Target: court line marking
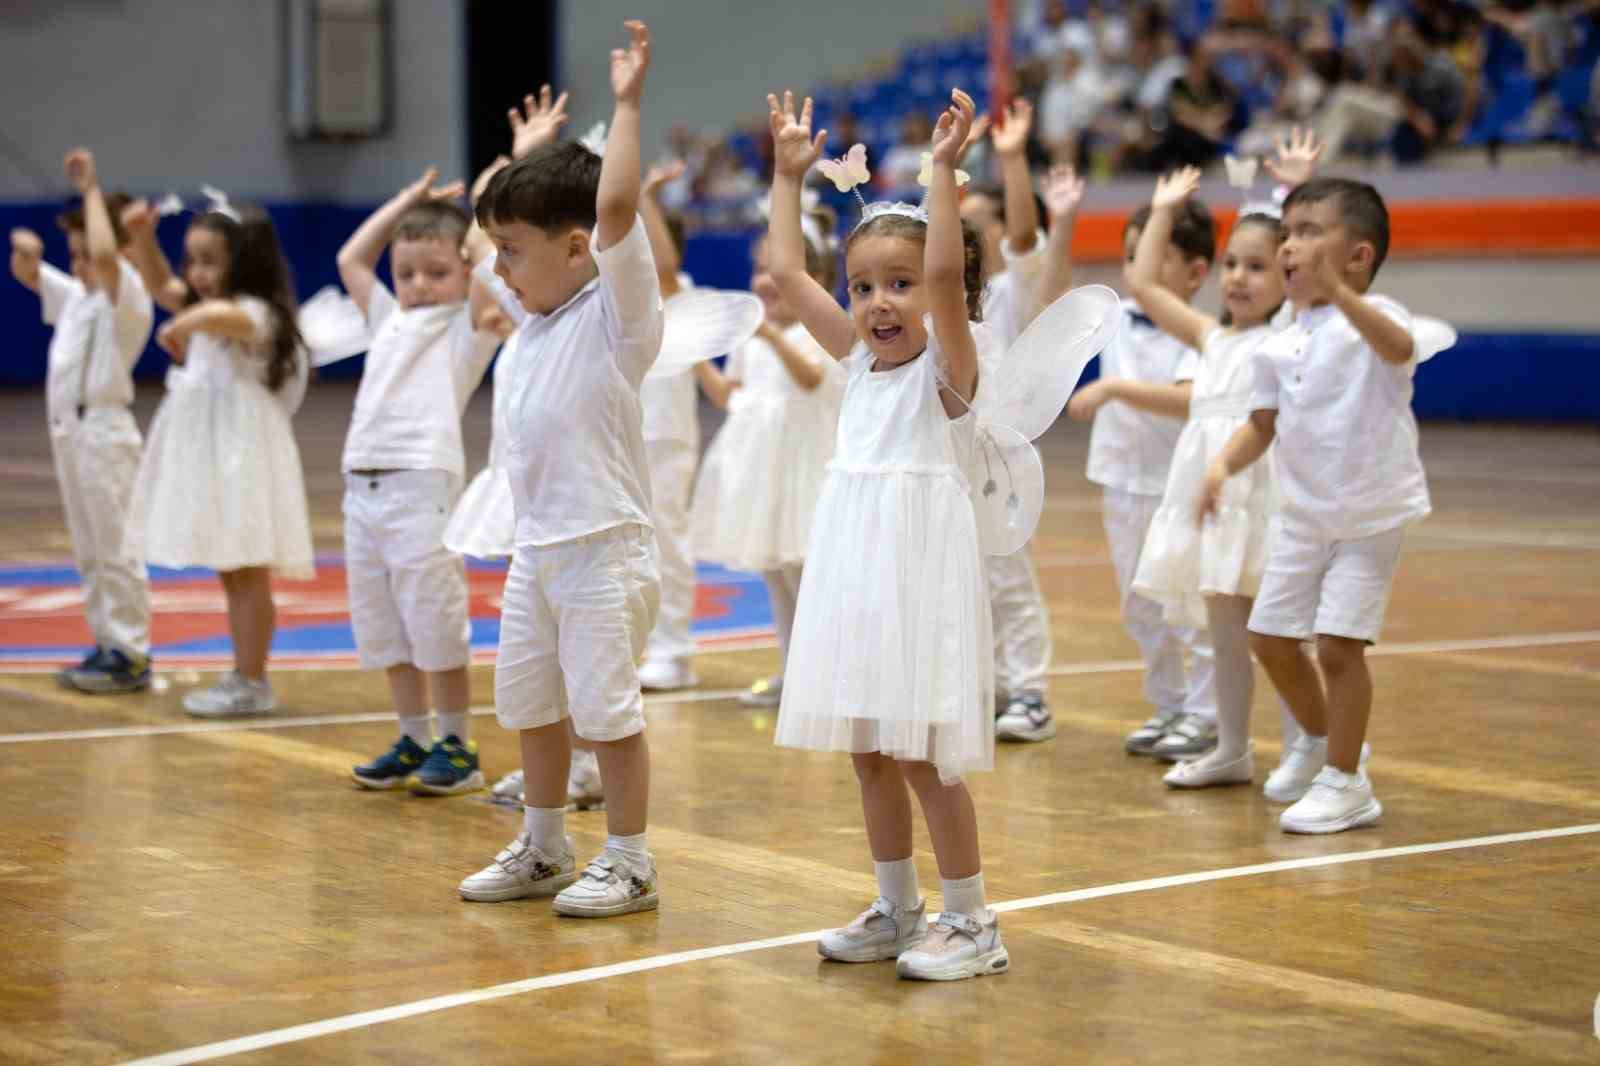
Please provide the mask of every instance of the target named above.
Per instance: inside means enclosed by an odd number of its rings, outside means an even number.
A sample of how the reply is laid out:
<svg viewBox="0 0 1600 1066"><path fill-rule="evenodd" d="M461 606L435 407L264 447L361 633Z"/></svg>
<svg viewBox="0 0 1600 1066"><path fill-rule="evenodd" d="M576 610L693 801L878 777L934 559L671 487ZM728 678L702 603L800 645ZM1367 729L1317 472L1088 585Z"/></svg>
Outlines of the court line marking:
<svg viewBox="0 0 1600 1066"><path fill-rule="evenodd" d="M805 932L652 956L625 962L545 975L301 1024L127 1061L123 1066L181 1066L284 1045L450 1009L543 990L593 982L692 963L813 942L827 930ZM1410 856L1600 833L1600 823L1309 857L1137 880L993 903L996 912L1010 912L1252 876Z"/></svg>
<svg viewBox="0 0 1600 1066"><path fill-rule="evenodd" d="M0 744L129 738L169 735L184 735L253 730L275 730L349 724L368 724L394 721L393 711L340 715L323 715L210 722L180 722L164 725L147 725L7 734L0 734ZM1407 642L1374 646L1368 654L1382 656L1512 649L1600 642L1600 630L1595 630L1437 641ZM1143 668L1141 660L1108 660L1057 665L1047 670L1047 676L1060 677L1137 671ZM744 693L744 689L692 690L647 696L647 705L732 701ZM479 707L470 712L478 717L493 714L493 709Z"/></svg>

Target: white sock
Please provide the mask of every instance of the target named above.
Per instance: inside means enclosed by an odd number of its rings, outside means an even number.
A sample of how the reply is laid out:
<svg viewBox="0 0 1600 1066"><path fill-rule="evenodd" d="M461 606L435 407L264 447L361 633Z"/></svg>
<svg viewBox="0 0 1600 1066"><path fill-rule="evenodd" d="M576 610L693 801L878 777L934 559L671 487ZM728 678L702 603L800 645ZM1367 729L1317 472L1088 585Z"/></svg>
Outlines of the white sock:
<svg viewBox="0 0 1600 1066"><path fill-rule="evenodd" d="M540 808L524 805L524 833L541 852L552 857L563 855L566 851L564 825L565 807L551 808Z"/></svg>
<svg viewBox="0 0 1600 1066"><path fill-rule="evenodd" d="M916 909L920 898L918 879L913 859L909 857L904 859L886 862L873 862L880 895L898 907L908 910Z"/></svg>
<svg viewBox="0 0 1600 1066"><path fill-rule="evenodd" d="M604 850L622 859L633 869L647 869L650 864L650 856L646 846L646 834L642 832L634 835L626 835L608 834Z"/></svg>
<svg viewBox="0 0 1600 1066"><path fill-rule="evenodd" d="M428 718L426 714L414 717L400 717L399 721L401 733L425 750L429 749L433 742Z"/></svg>
<svg viewBox="0 0 1600 1066"><path fill-rule="evenodd" d="M969 877L957 880L941 879L944 912L967 915L982 920L986 917L985 895L982 871Z"/></svg>
<svg viewBox="0 0 1600 1066"><path fill-rule="evenodd" d="M441 739L452 735L464 744L470 739L469 733L470 713L466 711L455 711L449 712L442 710L435 711L438 724L438 734Z"/></svg>

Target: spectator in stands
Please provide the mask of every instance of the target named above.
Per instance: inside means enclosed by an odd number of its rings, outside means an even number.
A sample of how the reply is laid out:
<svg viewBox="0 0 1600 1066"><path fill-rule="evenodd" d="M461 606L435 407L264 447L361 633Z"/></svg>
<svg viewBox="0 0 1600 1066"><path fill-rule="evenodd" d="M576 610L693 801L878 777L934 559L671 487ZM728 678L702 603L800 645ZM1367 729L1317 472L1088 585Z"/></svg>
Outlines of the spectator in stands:
<svg viewBox="0 0 1600 1066"><path fill-rule="evenodd" d="M1038 138L1052 162L1070 164L1081 168L1082 134L1098 117L1113 87L1106 70L1093 54L1086 56L1080 42L1071 42L1061 50L1054 69L1041 94L1039 104Z"/></svg>
<svg viewBox="0 0 1600 1066"><path fill-rule="evenodd" d="M875 178L883 192L890 195L916 189L922 154L928 151L932 135L932 125L927 115L919 110L912 110L903 119L900 140L889 149L876 169Z"/></svg>
<svg viewBox="0 0 1600 1066"><path fill-rule="evenodd" d="M1147 169L1162 173L1184 166L1204 167L1217 159L1224 149L1236 109L1236 99L1232 90L1215 70L1213 54L1208 43L1203 39L1191 46L1184 74L1171 83L1165 102L1167 124L1161 138L1145 160Z"/></svg>
<svg viewBox="0 0 1600 1066"><path fill-rule="evenodd" d="M1270 107L1258 109L1252 116L1249 126L1239 135L1236 145L1237 154L1248 156L1268 155L1276 143L1298 127L1311 128L1328 92L1328 82L1318 71L1311 57L1320 56L1325 65L1329 56L1337 57L1338 53L1325 20L1317 18L1304 32L1297 46L1283 40L1276 40L1266 48L1266 53L1275 71L1280 88Z"/></svg>
<svg viewBox="0 0 1600 1066"><path fill-rule="evenodd" d="M1342 56L1345 64L1352 72L1353 80L1365 80L1375 82L1386 64L1388 33L1392 13L1387 6L1374 0L1347 0L1343 13Z"/></svg>
<svg viewBox="0 0 1600 1066"><path fill-rule="evenodd" d="M1388 40L1389 60L1376 85L1343 84L1332 95L1320 123L1318 136L1326 145L1326 158L1334 159L1347 141L1353 140L1370 145L1388 145L1398 162L1405 164L1420 162L1436 147L1460 133L1463 116L1470 120L1466 80L1444 49L1427 46L1415 24L1408 20L1393 21Z"/></svg>

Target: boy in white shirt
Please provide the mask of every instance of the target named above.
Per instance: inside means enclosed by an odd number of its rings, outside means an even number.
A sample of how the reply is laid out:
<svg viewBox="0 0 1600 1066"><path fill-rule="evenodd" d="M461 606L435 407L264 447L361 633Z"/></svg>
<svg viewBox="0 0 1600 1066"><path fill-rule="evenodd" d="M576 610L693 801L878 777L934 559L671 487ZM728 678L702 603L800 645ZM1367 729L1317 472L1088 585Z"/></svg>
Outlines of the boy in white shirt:
<svg viewBox="0 0 1600 1066"><path fill-rule="evenodd" d="M1386 297L1365 295L1388 250L1389 228L1386 207L1371 185L1325 177L1298 186L1284 202L1285 239L1279 253L1287 297L1299 311L1293 326L1268 341L1257 354L1252 416L1214 461L1202 491L1202 514L1213 509L1224 480L1258 459L1274 440L1282 504L1250 623L1252 648L1306 733L1284 759L1298 800L1279 819L1285 832L1332 833L1376 822L1383 812L1360 760L1373 694L1364 652L1381 630L1405 526L1428 515L1430 504L1411 401L1416 363L1410 312ZM1313 638L1326 687L1301 646Z"/></svg>
<svg viewBox="0 0 1600 1066"><path fill-rule="evenodd" d="M477 217L497 249L492 270L503 306L522 322L508 344L516 345L508 465L516 512L515 551L505 587L495 681L497 719L519 733L524 773L524 829L485 869L460 882L461 897L485 902L554 894L557 913L591 918L656 908L656 871L646 845L649 761L637 664L655 616L659 592L638 388L659 352L663 320L660 288L640 208L639 105L649 58L649 36L643 23L630 21L631 45L611 52L611 82L617 101L603 160L580 143L545 144L496 173L476 205ZM568 715L577 734L595 746L605 787L608 838L603 852L579 874L563 825L572 752Z"/></svg>
<svg viewBox="0 0 1600 1066"><path fill-rule="evenodd" d="M53 457L95 647L80 663L55 675L62 686L93 693L133 692L150 684L148 576L143 563L122 551L128 508L143 442L130 408L134 395L132 371L151 333L154 305L141 277L120 251L127 243L119 222L124 196L107 197L99 187L93 155L78 148L65 157L65 174L84 202L57 219L68 238L72 273L65 273L42 261L43 244L38 235L21 227L10 232L12 276L40 295L45 322L56 326L48 352L46 401Z"/></svg>
<svg viewBox="0 0 1600 1066"><path fill-rule="evenodd" d="M370 216L340 250L337 262L342 282L373 332L343 454L346 561L351 620L363 668L386 670L402 733L389 751L352 771L355 782L368 789L391 789L409 781L417 794L446 795L481 789L484 784L469 726L469 642L468 589L463 561L443 546L442 536L465 474L460 418L499 342L493 331L475 328L495 307L486 287L472 280L466 239L471 219L452 202L463 193L459 183L436 189L431 169ZM387 245L390 253L394 293L377 277L376 267ZM428 689L439 720L437 734L430 730Z"/></svg>
<svg viewBox="0 0 1600 1066"><path fill-rule="evenodd" d="M1077 392L1067 406L1071 418L1094 418L1086 477L1103 487L1103 518L1120 594L1125 628L1140 648L1145 665L1145 692L1156 712L1125 739L1125 750L1171 761L1202 755L1217 743L1213 653L1208 631L1169 624L1161 605L1131 590L1148 529L1161 501L1178 436L1187 415L1189 390L1198 367L1198 353L1157 328L1133 300L1124 300L1122 327L1100 359L1101 379ZM1215 255L1214 223L1204 204L1190 198L1178 213L1161 268L1160 284L1188 303L1203 285ZM1124 229L1125 277L1151 209L1147 205L1135 212ZM1120 396L1135 392L1140 403L1112 402L1114 389Z"/></svg>

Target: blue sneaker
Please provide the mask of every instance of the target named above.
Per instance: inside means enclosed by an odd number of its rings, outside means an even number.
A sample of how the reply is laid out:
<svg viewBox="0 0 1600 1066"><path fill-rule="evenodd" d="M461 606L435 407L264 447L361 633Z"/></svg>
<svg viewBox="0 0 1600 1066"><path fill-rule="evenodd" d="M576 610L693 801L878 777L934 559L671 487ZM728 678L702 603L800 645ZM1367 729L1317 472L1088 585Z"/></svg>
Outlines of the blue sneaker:
<svg viewBox="0 0 1600 1066"><path fill-rule="evenodd" d="M351 774L355 782L365 788L377 790L392 789L404 783L407 778L418 771L427 759L428 753L408 736L402 735L389 751L367 764L354 767Z"/></svg>
<svg viewBox="0 0 1600 1066"><path fill-rule="evenodd" d="M471 742L464 744L453 734L436 742L412 780L411 790L418 795L450 795L480 790L485 787L485 779L479 768L476 744Z"/></svg>
<svg viewBox="0 0 1600 1066"><path fill-rule="evenodd" d="M137 692L148 688L152 679L151 661L148 656L130 656L117 649L101 650L97 658L66 671L66 684L79 691L96 694L123 693Z"/></svg>
<svg viewBox="0 0 1600 1066"><path fill-rule="evenodd" d="M69 689L75 689L72 679L73 672L94 668L98 666L106 650L99 645L88 651L80 662L71 666L65 666L58 670L54 676L58 686Z"/></svg>

